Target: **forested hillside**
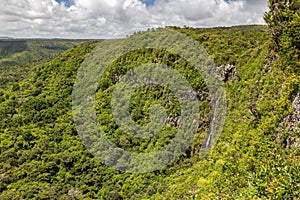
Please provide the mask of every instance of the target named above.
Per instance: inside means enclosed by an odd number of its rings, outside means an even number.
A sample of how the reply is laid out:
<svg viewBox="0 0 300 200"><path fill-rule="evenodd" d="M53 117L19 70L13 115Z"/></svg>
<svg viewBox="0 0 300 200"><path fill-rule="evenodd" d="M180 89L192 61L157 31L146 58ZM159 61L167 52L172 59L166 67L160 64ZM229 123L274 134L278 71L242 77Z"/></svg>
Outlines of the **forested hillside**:
<svg viewBox="0 0 300 200"><path fill-rule="evenodd" d="M0 66L12 66L25 64L32 61L36 61L41 59L50 58L71 48L80 43L84 42L84 40L75 40L53 39L0 39Z"/></svg>
<svg viewBox="0 0 300 200"><path fill-rule="evenodd" d="M33 66L32 62L39 62L43 60L50 59L55 56L81 43L86 42L86 40L74 40L52 39L11 39L0 39L0 84L2 87L9 86L13 85L13 83L25 78L28 73L33 70Z"/></svg>
<svg viewBox="0 0 300 200"><path fill-rule="evenodd" d="M299 34L300 15L298 1L270 1L270 12L264 16L269 26L242 26L204 29L200 28L185 28L167 27L192 37L209 53L221 75L219 77L225 84L227 107L227 115L223 131L217 143L209 154L203 159L199 154L205 135L209 128L212 107L205 83L201 77L194 76L194 70L187 61L173 54L156 49L142 49L130 52L117 59L109 66L108 71L99 82L96 95L95 106L99 122L108 138L121 148L136 152L146 152L156 150L167 144L175 136L178 111L178 101L167 88L157 86L140 88L131 99L131 116L135 122L144 125L149 121L149 106L155 104L164 104L170 117L169 126L163 129L161 133L150 139L137 139L121 131L114 122L110 110L110 101L113 89L118 77L139 64L146 63L154 63L166 64L182 72L197 92L201 116L200 126L191 146L175 163L160 170L142 174L117 171L108 167L94 157L86 148L78 135L73 118L72 109L72 92L78 70L85 59L102 42L86 42L48 60L28 65L31 70L25 79L5 79L4 85L0 90L0 199L226 199L300 199L300 174L299 123L300 119ZM6 83L14 81L12 85Z"/></svg>

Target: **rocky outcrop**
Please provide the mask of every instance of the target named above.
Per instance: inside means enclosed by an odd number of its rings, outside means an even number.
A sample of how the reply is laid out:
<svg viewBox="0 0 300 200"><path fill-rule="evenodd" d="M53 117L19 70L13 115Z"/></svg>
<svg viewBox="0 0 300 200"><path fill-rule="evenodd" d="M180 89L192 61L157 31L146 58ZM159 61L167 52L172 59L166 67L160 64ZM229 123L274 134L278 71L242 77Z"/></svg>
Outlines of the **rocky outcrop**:
<svg viewBox="0 0 300 200"><path fill-rule="evenodd" d="M233 80L236 76L236 67L234 65L226 64L222 64L224 65L216 66L214 70L215 70L219 80L225 82Z"/></svg>
<svg viewBox="0 0 300 200"><path fill-rule="evenodd" d="M286 131L290 133L286 138L284 142L286 144L286 148L290 148L294 146L295 147L300 148L300 93L298 93L292 103L293 112L285 118L284 118L283 122L279 125L279 132L276 139L277 139L278 142L282 136L282 133Z"/></svg>

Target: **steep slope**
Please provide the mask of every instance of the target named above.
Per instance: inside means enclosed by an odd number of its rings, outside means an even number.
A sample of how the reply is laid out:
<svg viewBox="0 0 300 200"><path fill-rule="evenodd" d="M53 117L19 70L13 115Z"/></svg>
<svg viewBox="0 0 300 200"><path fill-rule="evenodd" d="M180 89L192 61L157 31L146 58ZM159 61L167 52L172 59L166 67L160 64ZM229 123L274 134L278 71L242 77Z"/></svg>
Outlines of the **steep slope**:
<svg viewBox="0 0 300 200"><path fill-rule="evenodd" d="M184 197L183 193L187 186L192 186L186 196L192 196L201 199L217 199L221 198L230 199L299 199L299 184L300 180L299 173L299 107L300 82L299 71L299 19L300 4L298 0L269 0L270 11L265 17L268 24L271 37L264 49L262 54L241 67L238 73L239 81L227 82L229 89L229 110L226 127L221 140L211 154L211 159L204 168L202 164L193 165L198 168L188 170L180 176L181 185L175 184L169 187L181 191L176 194L169 192L164 193L161 197L178 198ZM203 172L208 172L204 177Z"/></svg>
<svg viewBox="0 0 300 200"><path fill-rule="evenodd" d="M86 43L60 55L51 60L37 65L32 76L16 84L7 91L1 89L1 132L0 183L1 199L42 198L78 199L82 198L101 199L170 199L193 198L205 199L210 198L238 198L279 197L283 194L294 195L290 189L294 188L296 192L298 185L284 183L290 180L298 181L298 176L294 176L298 165L290 160L297 158L295 153L285 155L291 151L275 147L274 138L280 120L289 113L288 106L289 100L282 102L282 98L276 98L278 85L287 88L297 84L299 79L285 75L282 71L276 69L272 70L266 67L266 59L268 48L266 27L262 26L205 29L184 29L172 28L191 36L206 48L226 78L222 78L226 83L226 90L228 101L228 114L224 130L217 145L207 158L200 159L199 151L203 142L203 135L207 130L210 113L209 104L204 101L202 107L204 116L198 135L185 155L172 165L162 170L151 173L139 174L122 173L107 167L97 160L86 150L75 129L71 109L71 95L77 71L84 59L98 43ZM114 78L123 69L134 66L131 62L143 63L152 62L153 57L158 62L189 69L184 61L178 61L176 65L172 64L177 59L174 55L148 49L129 53L112 65L107 78L100 81L96 102L99 121L108 131L109 138L120 146L135 151L149 151L164 145L172 138L173 130L168 128L163 135L150 141L134 140L120 132L107 114L106 105ZM142 124L147 121L147 107L139 106L165 101L166 92L161 99L153 99L150 95L159 95L157 88L143 88L139 91L142 96L136 95L133 102L135 120ZM277 105L284 112L279 118L274 109ZM273 180L281 173L286 173L277 182ZM225 69L228 65L232 66L229 72ZM289 96L292 91L284 90ZM199 87L200 92L206 90ZM202 81L195 79L197 84ZM170 107L176 108L176 104Z"/></svg>

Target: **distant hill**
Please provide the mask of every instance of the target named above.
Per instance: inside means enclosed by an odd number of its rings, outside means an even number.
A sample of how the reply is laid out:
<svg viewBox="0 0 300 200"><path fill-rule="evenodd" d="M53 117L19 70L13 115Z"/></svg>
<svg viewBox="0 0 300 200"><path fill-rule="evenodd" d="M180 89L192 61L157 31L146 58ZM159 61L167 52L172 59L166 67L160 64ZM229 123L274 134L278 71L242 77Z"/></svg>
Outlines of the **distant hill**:
<svg viewBox="0 0 300 200"><path fill-rule="evenodd" d="M49 40L43 39L18 39L4 38L0 38L0 66L11 66L22 65L30 62L52 57L69 49L80 43L84 42L86 40L73 40L53 39Z"/></svg>
<svg viewBox="0 0 300 200"><path fill-rule="evenodd" d="M89 40L75 40L53 39L15 39L9 38L5 39L1 38L0 41L0 87L4 88L13 84L13 83L26 78L29 73L33 70L32 63L36 63L41 62L44 60L48 60L61 53L75 46L88 41Z"/></svg>
<svg viewBox="0 0 300 200"><path fill-rule="evenodd" d="M4 36L0 36L0 39L13 39L10 37Z"/></svg>

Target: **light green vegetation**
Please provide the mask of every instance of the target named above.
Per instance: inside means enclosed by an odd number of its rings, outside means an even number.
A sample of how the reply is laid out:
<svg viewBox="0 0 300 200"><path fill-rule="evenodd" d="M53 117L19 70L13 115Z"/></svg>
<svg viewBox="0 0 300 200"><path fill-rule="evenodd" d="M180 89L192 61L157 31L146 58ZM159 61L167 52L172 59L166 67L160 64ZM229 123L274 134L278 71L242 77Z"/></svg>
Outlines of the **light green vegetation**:
<svg viewBox="0 0 300 200"><path fill-rule="evenodd" d="M0 199L157 199L298 199L300 195L300 149L294 146L287 148L285 141L289 135L298 136L300 134L286 131L276 140L282 120L293 111L291 104L296 95L300 92L299 63L299 37L300 31L296 30L299 24L299 8L293 0L292 7L287 6L281 13L289 13L287 18L281 19L286 24L280 32L272 35L274 26L269 29L265 26L245 26L226 28L200 29L169 27L188 35L196 40L207 50L218 66L233 65L235 69L228 73L225 82L228 106L226 122L223 132L216 145L206 158L200 159L199 154L204 135L207 131L211 114L208 95L200 104L202 117L201 125L193 143L183 156L170 166L152 173L136 174L121 172L108 168L90 154L85 148L76 131L72 116L71 96L76 73L84 59L99 43L95 42L84 43L61 54L48 61L30 65L32 72L28 77L15 83L7 89L0 88ZM108 73L99 82L99 87L96 97L97 116L108 137L116 144L126 149L137 152L154 150L166 144L176 132L173 126L164 129L162 134L148 140L138 140L120 131L112 120L109 104L111 91L116 82L115 78L136 64L153 62L164 63L183 71L188 75L194 73L185 60L159 50L148 49L128 53L111 64ZM137 123L144 124L148 121L148 109L151 104L160 103L164 105L170 92L166 88L154 87L141 87L131 99L132 117ZM189 80L201 95L206 90L199 77L193 77ZM176 114L177 102L175 97L167 109L171 116ZM276 28L278 24L271 9L269 18Z"/></svg>

